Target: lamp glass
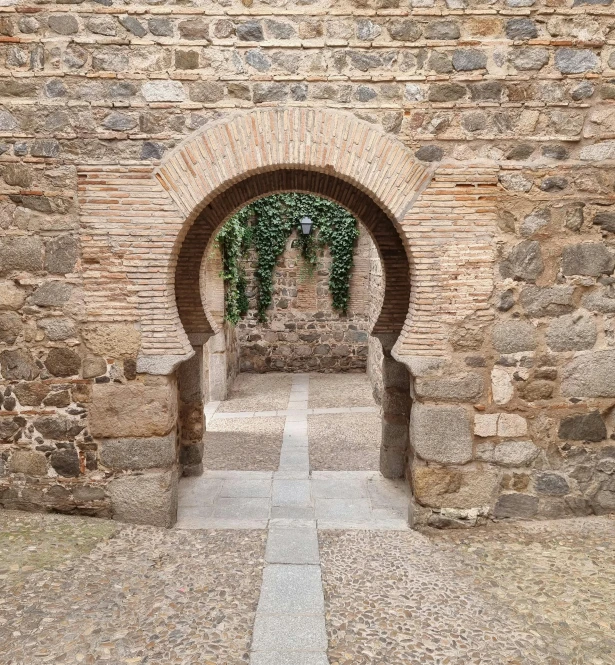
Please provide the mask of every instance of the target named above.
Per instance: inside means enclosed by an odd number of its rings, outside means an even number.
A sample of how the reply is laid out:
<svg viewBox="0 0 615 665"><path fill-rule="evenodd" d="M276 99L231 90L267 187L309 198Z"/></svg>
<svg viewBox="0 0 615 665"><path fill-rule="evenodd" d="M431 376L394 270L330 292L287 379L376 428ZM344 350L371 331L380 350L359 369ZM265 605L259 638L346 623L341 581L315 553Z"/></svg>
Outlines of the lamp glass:
<svg viewBox="0 0 615 665"><path fill-rule="evenodd" d="M306 216L307 217L303 217L300 221L301 228L304 235L308 235L311 233L312 225L313 227L313 222L310 218Z"/></svg>

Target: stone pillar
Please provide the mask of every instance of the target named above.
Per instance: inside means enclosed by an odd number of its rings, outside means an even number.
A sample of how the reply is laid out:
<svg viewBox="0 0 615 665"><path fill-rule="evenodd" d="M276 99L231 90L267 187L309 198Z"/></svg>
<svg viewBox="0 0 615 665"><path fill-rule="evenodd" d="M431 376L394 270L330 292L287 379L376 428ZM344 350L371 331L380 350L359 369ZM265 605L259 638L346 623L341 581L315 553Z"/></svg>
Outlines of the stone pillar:
<svg viewBox="0 0 615 665"><path fill-rule="evenodd" d="M176 522L178 477L176 443L177 419L177 384L174 376L141 375L126 383L93 383L89 419L90 434L98 443L101 466L114 477L106 487L110 499L113 518L122 521L166 527L172 526Z"/></svg>
<svg viewBox="0 0 615 665"><path fill-rule="evenodd" d="M180 455L179 460L183 471L183 475L188 476L201 474L203 470L202 460L203 456L205 424L204 413L203 366L204 349L203 344L198 344L192 343L195 354L178 368L178 379L180 410Z"/></svg>
<svg viewBox="0 0 615 665"><path fill-rule="evenodd" d="M387 478L402 478L405 474L409 445L410 388L410 380L409 373L405 365L394 360L391 354L391 350L397 338L397 335L378 335L383 350L382 367L382 381L383 385L382 400L382 439L380 453L380 472Z"/></svg>

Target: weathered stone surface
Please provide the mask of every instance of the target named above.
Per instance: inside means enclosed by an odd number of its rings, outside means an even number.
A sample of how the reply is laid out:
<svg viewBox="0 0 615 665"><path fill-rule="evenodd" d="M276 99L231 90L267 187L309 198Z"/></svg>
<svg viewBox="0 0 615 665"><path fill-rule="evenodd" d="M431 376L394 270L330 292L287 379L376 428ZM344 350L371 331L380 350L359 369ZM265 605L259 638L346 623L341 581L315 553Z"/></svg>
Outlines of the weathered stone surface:
<svg viewBox="0 0 615 665"><path fill-rule="evenodd" d="M176 441L175 432L163 437L106 439L100 440L100 459L102 464L110 469L129 470L136 470L159 467L157 468L171 467L176 460Z"/></svg>
<svg viewBox="0 0 615 665"><path fill-rule="evenodd" d="M95 384L93 388L92 404L90 408L90 431L93 437L103 438L146 437L165 436L175 426L177 415L177 396L174 384L150 385L134 382L123 385L115 384Z"/></svg>
<svg viewBox="0 0 615 665"><path fill-rule="evenodd" d="M72 440L85 428L85 422L77 420L61 415L56 415L52 416L44 416L37 418L34 422L34 426L44 438L61 441Z"/></svg>
<svg viewBox="0 0 615 665"><path fill-rule="evenodd" d="M18 433L21 427L17 421L13 418L4 417L0 417L0 442L8 442Z"/></svg>
<svg viewBox="0 0 615 665"><path fill-rule="evenodd" d="M563 395L567 397L615 397L615 351L597 351L581 355L573 359L563 367L561 390Z"/></svg>
<svg viewBox="0 0 615 665"><path fill-rule="evenodd" d="M511 63L517 70L524 71L536 71L541 69L549 62L549 49L533 47L522 47L511 50L510 59Z"/></svg>
<svg viewBox="0 0 615 665"><path fill-rule="evenodd" d="M16 312L9 311L11 312L0 312L0 342L4 343L8 345L13 345L21 333L23 326L21 318Z"/></svg>
<svg viewBox="0 0 615 665"><path fill-rule="evenodd" d="M414 385L416 394L419 397L436 400L469 402L479 399L483 392L484 388L484 382L480 375L473 373L469 373L462 376L456 377L441 377L417 378Z"/></svg>
<svg viewBox="0 0 615 665"><path fill-rule="evenodd" d="M539 449L532 441L526 440L521 441L508 441L498 444L495 448L493 454L493 460L497 465L515 467L529 465L539 454Z"/></svg>
<svg viewBox="0 0 615 665"><path fill-rule="evenodd" d="M499 518L517 518L526 519L534 517L538 510L538 498L533 496L521 494L505 494L500 496L494 509L494 517Z"/></svg>
<svg viewBox="0 0 615 665"><path fill-rule="evenodd" d="M538 34L536 23L532 20L528 18L514 18L507 21L505 26L505 30L507 38L513 40L526 40L536 38Z"/></svg>
<svg viewBox="0 0 615 665"><path fill-rule="evenodd" d="M593 70L599 68L599 59L592 50L588 49L561 48L556 51L555 56L555 67L561 72L565 74L575 74Z"/></svg>
<svg viewBox="0 0 615 665"><path fill-rule="evenodd" d="M519 397L529 402L533 402L541 400L547 400L552 396L554 388L553 384L547 381L541 380L533 380L520 383L518 389Z"/></svg>
<svg viewBox="0 0 615 665"><path fill-rule="evenodd" d="M538 493L556 496L560 496L568 494L570 490L568 483L564 477L554 473L539 473L535 481L535 488Z"/></svg>
<svg viewBox="0 0 615 665"><path fill-rule="evenodd" d="M174 33L173 25L169 18L155 16L148 19L148 27L150 32L155 36L172 37Z"/></svg>
<svg viewBox="0 0 615 665"><path fill-rule="evenodd" d="M183 86L180 81L164 80L159 81L154 81L143 84L141 91L146 101L151 102L180 102L186 100L186 94Z"/></svg>
<svg viewBox="0 0 615 665"><path fill-rule="evenodd" d="M539 242L527 240L520 243L513 248L506 258L500 265L500 272L503 277L526 281L534 281L544 272L544 264Z"/></svg>
<svg viewBox="0 0 615 665"><path fill-rule="evenodd" d="M49 392L49 386L43 383L31 381L26 382L21 382L13 387L13 390L19 402L23 406L40 406L40 405Z"/></svg>
<svg viewBox="0 0 615 665"><path fill-rule="evenodd" d="M62 236L52 240L46 244L45 261L45 268L48 272L56 274L64 274L72 272L75 267L79 252L77 240L74 236Z"/></svg>
<svg viewBox="0 0 615 665"><path fill-rule="evenodd" d="M219 102L224 96L224 86L221 84L213 82L199 82L190 86L190 97L193 101L197 101L209 103Z"/></svg>
<svg viewBox="0 0 615 665"><path fill-rule="evenodd" d="M105 499L105 492L102 488L88 485L78 485L73 490L73 495L76 501L81 502L99 501Z"/></svg>
<svg viewBox="0 0 615 665"><path fill-rule="evenodd" d="M424 460L445 463L464 463L470 460L472 456L472 439L468 415L464 407L450 406L429 406L418 403L414 403L411 410L410 425L410 441L416 453Z"/></svg>
<svg viewBox="0 0 615 665"><path fill-rule="evenodd" d="M0 310L17 310L24 304L26 297L26 292L20 288L12 281L4 280L0 280Z"/></svg>
<svg viewBox="0 0 615 665"><path fill-rule="evenodd" d="M416 151L415 155L419 160L428 162L432 162L441 160L444 154L443 149L437 146L423 146Z"/></svg>
<svg viewBox="0 0 615 665"><path fill-rule="evenodd" d="M482 438L496 436L497 432L497 427L499 416L499 414L476 414L474 422L474 434Z"/></svg>
<svg viewBox="0 0 615 665"><path fill-rule="evenodd" d="M398 41L402 41L413 42L420 38L421 34L421 26L415 21L407 19L403 20L395 20L388 23L387 29L392 39Z"/></svg>
<svg viewBox="0 0 615 665"><path fill-rule="evenodd" d="M609 212L605 211L596 214L591 222L595 225L600 226L602 230L608 232L615 233L615 212Z"/></svg>
<svg viewBox="0 0 615 665"><path fill-rule="evenodd" d="M494 502L499 482L499 473L495 470L486 468L467 470L434 469L429 467L416 467L413 472L414 498L423 505L439 508L447 508L468 509L490 505Z"/></svg>
<svg viewBox="0 0 615 665"><path fill-rule="evenodd" d="M597 290L587 294L582 299L582 306L591 311L606 313L615 313L615 289L611 285L610 287Z"/></svg>
<svg viewBox="0 0 615 665"><path fill-rule="evenodd" d="M615 267L615 254L609 251L605 245L601 243L580 243L582 244L571 245L564 248L562 256L562 273L567 276L570 275L583 275L597 277L603 274L611 274Z"/></svg>
<svg viewBox="0 0 615 665"><path fill-rule="evenodd" d="M126 357L136 357L140 348L141 338L140 332L132 324L116 323L101 323L87 326L82 331L83 338L86 345L94 354L119 358Z"/></svg>
<svg viewBox="0 0 615 665"><path fill-rule="evenodd" d="M452 60L453 66L456 71L472 71L486 68L487 60L485 53L481 51L473 49L459 49L454 51Z"/></svg>
<svg viewBox="0 0 615 665"><path fill-rule="evenodd" d="M44 453L28 450L15 450L10 457L9 470L12 473L20 473L25 475L38 477L47 475L47 461Z"/></svg>
<svg viewBox="0 0 615 665"><path fill-rule="evenodd" d="M499 415L498 420L497 432L500 437L515 437L527 435L527 420L521 416L516 414L503 413Z"/></svg>
<svg viewBox="0 0 615 665"><path fill-rule="evenodd" d="M43 330L50 341L58 341L77 336L77 331L75 323L73 320L62 317L52 317L37 320L37 326Z"/></svg>
<svg viewBox="0 0 615 665"><path fill-rule="evenodd" d="M425 38L431 40L455 40L460 38L460 31L459 26L455 21L447 20L437 21L428 23L425 30Z"/></svg>
<svg viewBox="0 0 615 665"><path fill-rule="evenodd" d="M524 237L529 237L536 233L548 225L551 219L550 209L546 208L541 208L535 210L524 218L520 228L520 234Z"/></svg>
<svg viewBox="0 0 615 665"><path fill-rule="evenodd" d="M248 21L238 25L236 28L237 37L242 41L263 41L264 37L261 23L258 21Z"/></svg>
<svg viewBox="0 0 615 665"><path fill-rule="evenodd" d="M508 403L512 398L514 394L514 390L511 378L508 372L502 368L496 367L491 371L492 391L492 395L495 402L502 405Z"/></svg>
<svg viewBox="0 0 615 665"><path fill-rule="evenodd" d="M72 35L77 33L79 29L79 23L76 17L69 13L61 13L63 14L50 15L47 21L48 28L54 32L61 35Z"/></svg>
<svg viewBox="0 0 615 665"><path fill-rule="evenodd" d="M138 124L137 119L124 113L117 112L113 112L106 116L102 124L107 129L115 131L125 132L135 128Z"/></svg>
<svg viewBox="0 0 615 665"><path fill-rule="evenodd" d="M552 321L547 331L546 337L547 345L554 351L586 350L593 348L597 340L597 331L596 324L593 317L576 314L571 314L562 316Z"/></svg>
<svg viewBox="0 0 615 665"><path fill-rule="evenodd" d="M580 151L579 155L581 160L590 161L598 161L615 158L615 141L604 141L593 144L584 146Z"/></svg>
<svg viewBox="0 0 615 665"><path fill-rule="evenodd" d="M607 431L604 419L598 410L585 414L579 414L567 417L561 420L558 432L559 439L570 440L598 442L607 439Z"/></svg>
<svg viewBox="0 0 615 665"><path fill-rule="evenodd" d="M440 84L434 84L429 87L429 101L436 102L446 102L459 100L466 96L467 90L464 86L456 83L444 83Z"/></svg>
<svg viewBox="0 0 615 665"><path fill-rule="evenodd" d="M527 315L533 317L558 316L569 313L574 307L573 300L574 288L565 286L539 287L528 285L522 289L520 296L520 302Z"/></svg>
<svg viewBox="0 0 615 665"><path fill-rule="evenodd" d="M515 353L523 351L531 351L536 349L537 345L537 335L535 327L529 322L521 320L511 319L497 324L493 327L492 342L495 349L502 353Z"/></svg>
<svg viewBox="0 0 615 665"><path fill-rule="evenodd" d="M68 348L53 348L49 352L45 361L45 366L53 376L64 377L78 375L81 367L81 358L76 352Z"/></svg>
<svg viewBox="0 0 615 665"><path fill-rule="evenodd" d="M83 359L82 368L82 375L84 379L93 378L104 375L107 370L107 365L106 361L103 357L88 355Z"/></svg>
<svg viewBox="0 0 615 665"><path fill-rule="evenodd" d="M0 275L6 275L12 272L22 271L35 273L43 270L43 245L40 237L33 237L20 236L16 237L6 237L0 241Z"/></svg>
<svg viewBox="0 0 615 665"><path fill-rule="evenodd" d="M127 475L118 477L109 483L107 490L111 499L111 503L114 519L125 522L163 527L170 527L176 522L177 506L177 470L158 472L151 471L141 475Z"/></svg>
<svg viewBox="0 0 615 665"><path fill-rule="evenodd" d="M59 475L65 477L76 477L80 475L80 463L79 456L76 450L72 447L54 451L50 456L50 464Z"/></svg>
<svg viewBox="0 0 615 665"><path fill-rule="evenodd" d="M29 300L33 304L42 307L58 307L64 305L69 299L73 289L72 285L62 281L55 280L45 282L34 291Z"/></svg>
<svg viewBox="0 0 615 665"><path fill-rule="evenodd" d="M23 380L30 381L38 377L40 370L32 358L29 352L19 349L17 350L5 350L0 353L0 367L3 378L10 380Z"/></svg>
<svg viewBox="0 0 615 665"><path fill-rule="evenodd" d="M51 406L59 408L63 408L69 406L71 402L71 396L69 390L57 390L52 392L45 398L43 402L45 406Z"/></svg>
<svg viewBox="0 0 615 665"><path fill-rule="evenodd" d="M119 18L119 21L124 28L133 34L138 37L143 37L147 34L147 30L144 26L139 20L132 16L124 16Z"/></svg>

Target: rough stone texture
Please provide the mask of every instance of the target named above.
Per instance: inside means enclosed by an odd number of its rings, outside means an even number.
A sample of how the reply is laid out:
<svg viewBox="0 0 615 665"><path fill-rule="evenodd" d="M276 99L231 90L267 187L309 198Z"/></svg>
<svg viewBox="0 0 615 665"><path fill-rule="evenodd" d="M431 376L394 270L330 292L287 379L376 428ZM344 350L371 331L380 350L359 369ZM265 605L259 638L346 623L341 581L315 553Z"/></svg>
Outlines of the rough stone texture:
<svg viewBox="0 0 615 665"><path fill-rule="evenodd" d="M427 406L416 402L411 409L410 426L410 437L411 445L418 456L425 460L443 463L464 463L470 460L472 456L472 440L468 415L464 407L438 406Z"/></svg>
<svg viewBox="0 0 615 665"><path fill-rule="evenodd" d="M174 432L164 437L106 439L100 440L100 461L107 468L120 470L138 470L157 467L164 468L171 466L176 461L176 438Z"/></svg>
<svg viewBox="0 0 615 665"><path fill-rule="evenodd" d="M125 385L95 384L93 388L89 422L92 436L102 438L147 437L164 436L174 427L177 415L177 397L174 384L150 385L134 382Z"/></svg>
<svg viewBox="0 0 615 665"><path fill-rule="evenodd" d="M520 296L520 302L527 315L531 317L560 316L569 312L573 309L573 287L563 287L559 286L542 288L534 286L528 286L522 289Z"/></svg>
<svg viewBox="0 0 615 665"><path fill-rule="evenodd" d="M413 471L413 480L414 498L420 505L436 508L450 508L465 510L484 507L492 504L497 493L500 477L498 471L494 469L481 468L468 470L453 470L435 469L428 467L416 467Z"/></svg>
<svg viewBox="0 0 615 665"><path fill-rule="evenodd" d="M477 374L470 373L460 377L443 378L417 378L414 385L416 395L421 398L432 400L455 401L463 402L476 400L482 395L484 388L484 383L482 377Z"/></svg>
<svg viewBox="0 0 615 665"><path fill-rule="evenodd" d="M572 314L560 317L552 321L547 331L546 338L547 344L551 350L556 351L586 350L593 348L597 340L597 332L596 325L592 317L583 316L582 314Z"/></svg>
<svg viewBox="0 0 615 665"><path fill-rule="evenodd" d="M597 351L579 356L566 364L562 370L562 380L561 389L564 396L571 397L583 397L610 398L615 397L615 351Z"/></svg>
<svg viewBox="0 0 615 665"><path fill-rule="evenodd" d="M177 510L177 470L168 471L150 471L140 475L125 475L116 478L109 483L108 488L114 519L135 524L148 524L153 526L170 527L175 523Z"/></svg>
<svg viewBox="0 0 615 665"><path fill-rule="evenodd" d="M85 343L89 350L97 355L119 357L136 357L140 346L140 335L138 330L133 326L126 324L99 324L95 326L87 327L82 331Z"/></svg>
<svg viewBox="0 0 615 665"><path fill-rule="evenodd" d="M582 440L596 442L606 439L607 435L607 431L605 423L601 415L597 410L587 414L582 414L566 417L560 423L558 431L558 438L578 441Z"/></svg>
<svg viewBox="0 0 615 665"><path fill-rule="evenodd" d="M562 271L564 275L584 275L598 277L603 274L608 274L612 273L615 266L615 254L609 251L607 247L600 243L585 243L574 245L564 248L562 259Z"/></svg>
<svg viewBox="0 0 615 665"><path fill-rule="evenodd" d="M539 455L539 449L530 441L509 441L501 443L495 447L493 455L493 460L497 465L515 467L528 465Z"/></svg>
<svg viewBox="0 0 615 665"><path fill-rule="evenodd" d="M522 351L530 351L535 349L537 345L537 337L535 328L529 322L516 320L510 320L498 324L494 327L493 334L493 345L498 352L505 353L516 353Z"/></svg>

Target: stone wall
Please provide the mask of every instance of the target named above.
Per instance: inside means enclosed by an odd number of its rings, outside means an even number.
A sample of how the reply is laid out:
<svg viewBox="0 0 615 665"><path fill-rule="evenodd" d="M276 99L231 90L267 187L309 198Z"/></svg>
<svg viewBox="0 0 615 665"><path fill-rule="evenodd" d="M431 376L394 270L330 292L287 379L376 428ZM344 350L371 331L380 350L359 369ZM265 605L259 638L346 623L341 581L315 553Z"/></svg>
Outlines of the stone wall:
<svg viewBox="0 0 615 665"><path fill-rule="evenodd" d="M414 375L409 468L416 500L415 519L438 524L471 523L487 517L548 517L614 511L615 301L615 184L613 12L610 0L501 0L488 4L474 0L239 1L235 0L150 4L9 2L0 15L0 369L0 503L6 507L75 511L164 524L172 523L178 465L177 384L172 358L191 347L165 309L174 289L166 264L185 221L198 206L184 182L175 191L156 169L195 130L253 108L345 110L406 148L387 162L364 129L357 148L348 137L320 148L348 156L335 162L344 178L378 200L397 223L411 258L413 320L408 320L397 355ZM373 172L373 165L410 174L406 152L428 169L425 184L396 183L397 200ZM211 182L227 168L230 180L247 174L226 157L212 170ZM279 134L305 148L303 119ZM385 384L403 392L403 380L391 365ZM230 140L231 130L205 158L212 165ZM186 173L202 157L184 154ZM276 163L298 165L283 154Z"/></svg>
<svg viewBox="0 0 615 665"><path fill-rule="evenodd" d="M248 284L247 293L250 300L250 309L246 317L237 324L236 329L240 355L240 369L245 372L288 371L306 372L313 371L366 371L368 332L379 312L369 304L369 269L371 252L378 253L364 225L359 224L360 234L355 247L350 285L350 297L347 315L342 315L333 309L328 284L331 257L328 248L321 250L317 267L311 274L306 268L295 242L295 232L289 237L286 248L275 268L272 305L268 311L267 323L258 323L256 307L256 283L254 277L256 258L254 252L244 263Z"/></svg>
<svg viewBox="0 0 615 665"><path fill-rule="evenodd" d="M376 246L371 246L369 254L369 266L368 291L370 295L369 304L369 320L376 320L383 299L385 284L382 264ZM383 349L380 340L376 337L370 335L368 342L368 349L366 371L371 384L374 397L377 403L381 405L384 390L382 373L383 359Z"/></svg>

